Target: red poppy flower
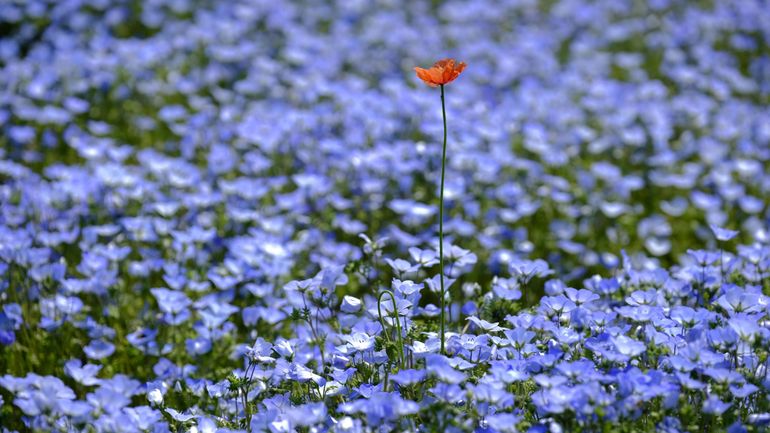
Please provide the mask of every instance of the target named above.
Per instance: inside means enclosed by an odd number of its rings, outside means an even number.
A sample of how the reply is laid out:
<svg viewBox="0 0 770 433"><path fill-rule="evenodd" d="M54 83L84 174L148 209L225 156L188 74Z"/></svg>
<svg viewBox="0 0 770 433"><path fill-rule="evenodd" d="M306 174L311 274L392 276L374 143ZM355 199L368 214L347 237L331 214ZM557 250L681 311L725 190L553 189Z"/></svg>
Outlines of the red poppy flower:
<svg viewBox="0 0 770 433"><path fill-rule="evenodd" d="M465 68L466 64L463 62L456 63L455 59L443 59L436 62L431 68L427 69L416 67L414 69L418 77L431 87L436 87L440 85L444 85L456 79Z"/></svg>

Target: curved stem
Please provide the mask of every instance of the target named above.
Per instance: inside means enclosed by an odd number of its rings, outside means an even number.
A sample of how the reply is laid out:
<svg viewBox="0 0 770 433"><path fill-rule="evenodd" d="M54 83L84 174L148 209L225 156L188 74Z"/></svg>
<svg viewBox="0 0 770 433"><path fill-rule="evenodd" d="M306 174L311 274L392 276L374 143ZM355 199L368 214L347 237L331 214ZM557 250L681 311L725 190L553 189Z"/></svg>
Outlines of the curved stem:
<svg viewBox="0 0 770 433"><path fill-rule="evenodd" d="M381 309L381 303L382 297L386 294L390 292L386 290L386 291L382 292L378 297L378 301L377 305L378 313L379 320L382 327L383 332L385 336L388 341L391 341L391 339L387 333L386 330L386 326L383 317Z"/></svg>
<svg viewBox="0 0 770 433"><path fill-rule="evenodd" d="M401 326L397 308L397 305L394 294L389 290L385 290L379 295L378 300L378 313L381 324L383 328L383 332L385 332L385 325L381 310L381 304L383 296L387 294L391 297L393 308L393 315L396 322L397 336L399 352L399 367L402 368L404 364L404 356L403 339Z"/></svg>
<svg viewBox="0 0 770 433"><path fill-rule="evenodd" d="M447 138L447 128L445 102L444 85L441 85L441 95L443 126L443 138L442 157L441 172L440 189L439 212L439 261L441 298L440 303L441 310L440 315L440 352L445 355L445 298L444 275L443 233L443 215L444 185L446 160Z"/></svg>

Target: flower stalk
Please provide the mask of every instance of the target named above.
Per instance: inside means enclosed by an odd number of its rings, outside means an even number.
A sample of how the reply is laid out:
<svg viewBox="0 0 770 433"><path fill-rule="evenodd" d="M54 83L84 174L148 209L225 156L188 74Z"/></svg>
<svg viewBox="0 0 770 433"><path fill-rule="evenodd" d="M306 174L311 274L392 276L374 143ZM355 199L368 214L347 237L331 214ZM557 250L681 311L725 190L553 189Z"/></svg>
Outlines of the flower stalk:
<svg viewBox="0 0 770 433"><path fill-rule="evenodd" d="M398 310L397 303L393 292L389 290L384 290L378 297L378 301L377 305L379 320L383 329L384 334L389 340L384 319L381 308L382 300L385 295L389 295L391 299L393 310L392 316L395 321L397 336L397 346L399 358L399 368L403 368L405 359L404 354L404 345L401 325Z"/></svg>
<svg viewBox="0 0 770 433"><path fill-rule="evenodd" d="M457 78L463 71L467 65L463 62L458 63L453 59L443 59L436 62L431 68L427 69L416 67L414 68L417 75L424 83L431 87L440 87L443 125L443 137L439 205L439 261L440 283L440 353L446 354L445 348L446 308L445 301L446 293L445 286L443 240L443 211L447 140L447 126L445 102L445 85Z"/></svg>
<svg viewBox="0 0 770 433"><path fill-rule="evenodd" d="M443 210L446 156L447 142L447 127L445 103L445 94L444 85L440 84L441 94L441 98L443 125L443 140L441 170L439 207L439 260L440 282L440 306L441 310L440 315L440 352L445 355L445 309L446 311L445 300L446 295L445 290L443 239Z"/></svg>

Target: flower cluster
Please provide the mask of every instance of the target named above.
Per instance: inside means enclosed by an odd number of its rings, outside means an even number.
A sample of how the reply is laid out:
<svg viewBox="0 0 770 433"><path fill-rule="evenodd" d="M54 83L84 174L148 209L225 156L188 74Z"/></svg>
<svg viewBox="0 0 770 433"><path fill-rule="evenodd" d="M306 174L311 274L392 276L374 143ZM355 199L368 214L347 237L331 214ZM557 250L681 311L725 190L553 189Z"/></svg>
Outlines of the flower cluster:
<svg viewBox="0 0 770 433"><path fill-rule="evenodd" d="M766 431L770 426L770 57L770 10L762 0L729 0L714 2L584 0L439 2L396 0L372 4L347 0L210 2L187 0L0 1L0 347L0 431L5 432L463 432L486 433L594 431L633 432ZM445 186L440 189L442 112L423 82L444 86L460 73L445 107L451 122ZM411 68L450 55L471 65L441 62L416 74Z"/></svg>

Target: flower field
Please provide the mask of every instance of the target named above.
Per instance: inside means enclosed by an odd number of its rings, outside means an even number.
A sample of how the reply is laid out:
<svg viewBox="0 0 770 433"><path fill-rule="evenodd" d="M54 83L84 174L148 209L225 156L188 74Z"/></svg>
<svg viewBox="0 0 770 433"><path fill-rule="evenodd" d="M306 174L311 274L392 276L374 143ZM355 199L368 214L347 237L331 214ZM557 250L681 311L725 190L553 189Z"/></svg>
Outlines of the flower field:
<svg viewBox="0 0 770 433"><path fill-rule="evenodd" d="M766 432L770 427L770 4L764 0L231 0L6 0L0 2L0 432L507 433Z"/></svg>

